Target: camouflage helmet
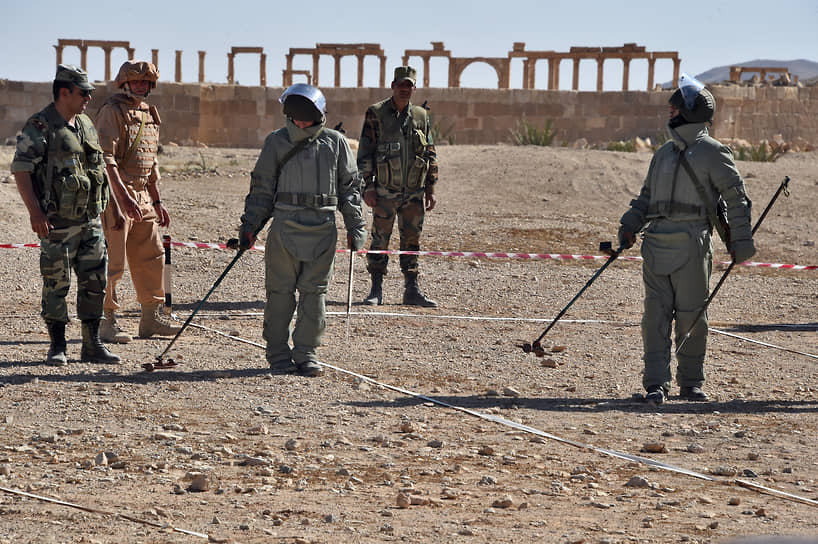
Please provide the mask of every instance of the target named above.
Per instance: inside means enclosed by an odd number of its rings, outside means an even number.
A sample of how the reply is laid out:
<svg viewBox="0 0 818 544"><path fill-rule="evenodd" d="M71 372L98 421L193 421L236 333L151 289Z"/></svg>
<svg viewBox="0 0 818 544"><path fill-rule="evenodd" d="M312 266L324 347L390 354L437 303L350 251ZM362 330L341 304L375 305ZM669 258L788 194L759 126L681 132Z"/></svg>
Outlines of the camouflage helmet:
<svg viewBox="0 0 818 544"><path fill-rule="evenodd" d="M117 88L121 88L127 83L131 81L137 81L144 80L149 82L151 89L155 88L159 75L159 71L152 63L145 61L135 61L129 60L124 62L120 68L115 80L115 84Z"/></svg>
<svg viewBox="0 0 818 544"><path fill-rule="evenodd" d="M311 85L303 83L296 83L285 90L280 97L279 101L283 106L283 111L284 115L298 121L312 121L318 123L322 121L326 110L326 99L323 93L317 88Z"/></svg>
<svg viewBox="0 0 818 544"><path fill-rule="evenodd" d="M699 123L711 121L713 119L715 111L715 99L710 91L706 89L702 83L685 73L680 76L679 82L679 86L669 100L669 104L679 110L679 114L683 119L689 123Z"/></svg>

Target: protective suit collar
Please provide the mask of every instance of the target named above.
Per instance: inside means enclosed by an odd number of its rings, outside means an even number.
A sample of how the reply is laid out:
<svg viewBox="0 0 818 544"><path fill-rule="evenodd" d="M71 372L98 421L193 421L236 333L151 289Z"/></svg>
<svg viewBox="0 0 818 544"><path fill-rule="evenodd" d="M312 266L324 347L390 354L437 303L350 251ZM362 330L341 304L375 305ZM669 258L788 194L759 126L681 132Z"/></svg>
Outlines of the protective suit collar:
<svg viewBox="0 0 818 544"><path fill-rule="evenodd" d="M699 141L709 134L707 127L707 122L701 123L689 123L672 128L668 125L667 129L669 137L672 139L678 148L683 150Z"/></svg>
<svg viewBox="0 0 818 544"><path fill-rule="evenodd" d="M287 118L286 121L286 126L289 138L292 143L296 143L300 141L311 137L319 130L324 127L326 120L325 116L320 123L311 126L304 129L299 128L291 119Z"/></svg>

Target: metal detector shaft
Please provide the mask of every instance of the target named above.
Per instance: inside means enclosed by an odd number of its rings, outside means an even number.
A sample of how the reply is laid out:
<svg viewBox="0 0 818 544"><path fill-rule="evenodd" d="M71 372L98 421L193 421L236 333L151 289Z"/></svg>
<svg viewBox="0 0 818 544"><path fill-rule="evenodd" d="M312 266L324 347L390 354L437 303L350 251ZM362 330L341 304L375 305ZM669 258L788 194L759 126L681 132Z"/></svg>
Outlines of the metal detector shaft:
<svg viewBox="0 0 818 544"><path fill-rule="evenodd" d="M199 311L208 298L220 284L230 270L243 254L247 250L243 249L239 249L234 257L221 274L211 288L198 304L193 311L188 317L181 328L161 354L157 356L157 360L161 361L190 323L193 318Z"/></svg>
<svg viewBox="0 0 818 544"><path fill-rule="evenodd" d="M696 325L705 313L711 302L716 295L729 274L737 263L733 259L708 297L689 329L685 334L681 341L677 343L675 354L678 354L690 336ZM760 216L752 230L752 234L755 234L771 208L781 193L784 192L788 197L788 184L790 180L789 176L786 176Z"/></svg>
<svg viewBox="0 0 818 544"><path fill-rule="evenodd" d="M349 343L349 337L351 313L352 299L352 287L354 264L354 258L355 252L351 247L350 250L349 270L348 279L347 301L346 316L346 342Z"/></svg>
<svg viewBox="0 0 818 544"><path fill-rule="evenodd" d="M534 342L532 345L537 345L542 339L567 311L577 299L578 300L585 291L602 273L611 263L617 259L621 252L626 248L621 247L610 253L610 257L595 273L582 288L573 298L557 315L554 319L542 333Z"/></svg>

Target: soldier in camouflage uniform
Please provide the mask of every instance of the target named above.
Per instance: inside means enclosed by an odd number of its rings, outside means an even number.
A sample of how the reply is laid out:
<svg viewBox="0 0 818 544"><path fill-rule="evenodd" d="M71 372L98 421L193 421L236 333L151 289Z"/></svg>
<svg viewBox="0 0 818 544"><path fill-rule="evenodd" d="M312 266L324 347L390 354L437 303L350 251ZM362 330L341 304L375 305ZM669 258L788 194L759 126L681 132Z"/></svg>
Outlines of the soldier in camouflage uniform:
<svg viewBox="0 0 818 544"><path fill-rule="evenodd" d="M28 120L18 138L16 151L11 167L18 190L28 210L32 229L40 238L40 269L43 279L41 314L46 322L51 342L45 363L55 366L67 365L65 327L69 320L66 298L70 287L71 269L77 275L77 314L82 323L81 362L120 363L120 358L108 351L99 338L99 330L106 279L107 252L100 217L108 202L109 189L97 133L91 120L83 113L94 88L88 81L87 74L76 66L60 64L52 88L54 102Z"/></svg>
<svg viewBox="0 0 818 544"><path fill-rule="evenodd" d="M275 370L288 372L294 370L306 376L319 376L322 372L316 353L326 326L325 297L333 268L337 237L335 210L341 211L347 233L347 246L353 250L361 250L367 237L361 206L360 180L349 144L341 133L325 127L326 102L323 94L315 87L301 83L289 87L280 97L287 126L268 135L253 171L240 228L240 248L251 248L258 232L272 216L265 249L267 297L263 333L268 363ZM296 307L295 290L299 292L295 327L292 333L292 350L289 345L289 325Z"/></svg>
<svg viewBox="0 0 818 544"><path fill-rule="evenodd" d="M401 251L420 251L419 239L422 231L425 212L434 209L436 202L434 191L438 176L438 166L429 117L425 109L409 102L415 90L416 70L408 66L396 67L391 87L394 93L391 97L369 107L366 113L357 156L358 168L365 183L364 202L373 209L373 218L371 250L387 250L397 215ZM400 255L400 264L405 280L403 304L436 308L436 302L426 297L418 287L418 257L414 255ZM382 280L387 270L388 254L368 254L368 268L372 282L371 291L362 303L372 305L383 303Z"/></svg>
<svg viewBox="0 0 818 544"><path fill-rule="evenodd" d="M619 240L622 247L631 247L635 242L635 235L644 229L642 248L645 294L642 328L644 370L643 383L648 401L659 404L665 400L671 386L671 325L676 320L675 338L677 345L692 327L691 334L677 355L677 381L682 399L705 402L709 398L702 388L705 378L703 369L708 327L706 314L697 322L693 322L707 301L712 263L711 233L714 226L720 228L716 210L719 199L725 203L729 230L724 237L734 261L740 263L752 257L755 252L750 222L750 200L746 193L744 182L736 168L730 149L708 135L708 128L715 111L715 100L711 93L692 77L683 74L679 87L670 98L669 140L655 152L640 195L630 203L630 208L620 219Z"/></svg>
<svg viewBox="0 0 818 544"><path fill-rule="evenodd" d="M106 101L98 113L96 121L113 196L125 216L117 213L113 206L103 216L103 223L109 251L108 286L104 303L105 320L101 329L102 338L107 342L128 343L132 337L120 329L116 321L115 311L120 308L116 288L124 273L127 260L138 302L141 306L141 316L138 329L139 336L145 338L155 335L170 336L181 330L160 315L159 306L164 300L163 272L164 268L164 252L158 227L169 227L170 217L160 197L157 159L160 119L157 109L144 101L154 88L160 74L153 64L145 61L127 61L121 66L114 84L121 90Z"/></svg>

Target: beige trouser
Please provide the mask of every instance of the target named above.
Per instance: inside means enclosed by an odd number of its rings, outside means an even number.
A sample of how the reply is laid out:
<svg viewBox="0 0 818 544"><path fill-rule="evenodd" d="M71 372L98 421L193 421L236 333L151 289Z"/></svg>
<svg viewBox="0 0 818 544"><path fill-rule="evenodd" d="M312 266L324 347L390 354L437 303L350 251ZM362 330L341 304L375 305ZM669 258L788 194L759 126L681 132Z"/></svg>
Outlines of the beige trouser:
<svg viewBox="0 0 818 544"><path fill-rule="evenodd" d="M126 182L126 187L131 196L138 202L143 215L142 221L135 221L126 216L125 227L120 230L113 230L114 220L111 205L107 209L103 216L103 227L108 246L108 269L107 286L104 306L104 310L115 310L120 308L116 292L116 286L123 276L127 261L138 302L143 305L152 305L164 302L163 272L164 262L164 253L158 227L157 218L149 192L143 187L140 191L135 191L132 183Z"/></svg>

